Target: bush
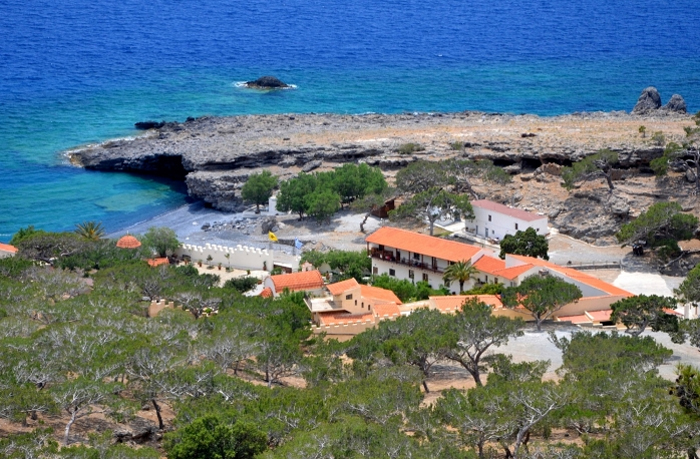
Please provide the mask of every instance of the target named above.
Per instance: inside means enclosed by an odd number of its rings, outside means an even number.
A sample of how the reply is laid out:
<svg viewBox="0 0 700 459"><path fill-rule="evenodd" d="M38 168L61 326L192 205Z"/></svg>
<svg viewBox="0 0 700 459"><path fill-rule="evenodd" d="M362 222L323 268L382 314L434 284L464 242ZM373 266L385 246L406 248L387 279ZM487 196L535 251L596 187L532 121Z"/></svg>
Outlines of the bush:
<svg viewBox="0 0 700 459"><path fill-rule="evenodd" d="M422 151L426 148L419 144L415 143L406 143L399 146L396 151L401 154L410 154L418 151Z"/></svg>
<svg viewBox="0 0 700 459"><path fill-rule="evenodd" d="M463 141L456 141L450 143L450 148L453 150L461 150L464 148L465 144Z"/></svg>
<svg viewBox="0 0 700 459"><path fill-rule="evenodd" d="M658 146L661 146L665 144L665 136L662 131L657 131L655 132L654 132L651 138L651 141Z"/></svg>
<svg viewBox="0 0 700 459"><path fill-rule="evenodd" d="M234 289L242 293L250 290L255 287L258 283L258 279L254 277L240 277L227 280L224 285L224 289Z"/></svg>

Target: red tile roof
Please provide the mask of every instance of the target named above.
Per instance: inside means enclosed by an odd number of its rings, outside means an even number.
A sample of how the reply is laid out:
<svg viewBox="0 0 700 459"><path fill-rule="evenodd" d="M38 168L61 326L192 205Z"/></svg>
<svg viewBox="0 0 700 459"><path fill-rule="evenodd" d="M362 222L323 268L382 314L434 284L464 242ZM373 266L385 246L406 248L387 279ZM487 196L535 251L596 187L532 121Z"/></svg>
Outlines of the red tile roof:
<svg viewBox="0 0 700 459"><path fill-rule="evenodd" d="M326 287L333 296L339 295L348 290L358 287L360 284L353 278L351 278L346 280L327 285Z"/></svg>
<svg viewBox="0 0 700 459"><path fill-rule="evenodd" d="M275 287L276 292L280 293L286 289L291 291L308 290L313 290L322 288L324 284L322 276L320 272L316 270L313 271L299 272L288 274L274 275L270 277Z"/></svg>
<svg viewBox="0 0 700 459"><path fill-rule="evenodd" d="M608 310L590 311L586 311L586 314L593 319L594 322L602 322L609 321L612 313L612 309L606 309Z"/></svg>
<svg viewBox="0 0 700 459"><path fill-rule="evenodd" d="M376 304L372 307L372 311L377 318L381 319L387 317L396 317L400 316L400 311L397 305L393 303L385 303L381 304Z"/></svg>
<svg viewBox="0 0 700 459"><path fill-rule="evenodd" d="M560 266L538 258L510 254L507 256L528 264L546 267L565 275L565 276L602 291L610 295L629 297L634 296L633 294L588 274L573 269Z"/></svg>
<svg viewBox="0 0 700 459"><path fill-rule="evenodd" d="M508 279L512 281L536 266L529 264L522 265L508 268L494 272L494 275Z"/></svg>
<svg viewBox="0 0 700 459"><path fill-rule="evenodd" d="M265 287L261 292L259 295L260 297L265 298L270 298L274 296L271 288L269 287Z"/></svg>
<svg viewBox="0 0 700 459"><path fill-rule="evenodd" d="M441 259L455 262L469 260L481 250L481 248L459 242L447 240L397 228L389 227L382 227L366 238L367 242L386 246L414 253L417 253Z"/></svg>
<svg viewBox="0 0 700 459"><path fill-rule="evenodd" d="M120 248L133 249L140 247L141 245L140 241L133 236L127 234L119 239L115 246Z"/></svg>
<svg viewBox="0 0 700 459"><path fill-rule="evenodd" d="M585 314L581 315L569 316L559 316L555 319L558 321L565 322L570 322L573 324L589 324L593 321Z"/></svg>
<svg viewBox="0 0 700 459"><path fill-rule="evenodd" d="M354 324L360 322L374 322L374 316L372 313L354 314L342 311L331 311L329 312L319 312L317 316L320 325L329 326L337 325Z"/></svg>
<svg viewBox="0 0 700 459"><path fill-rule="evenodd" d="M533 221L547 218L546 216L542 216L521 209L513 208L494 202L487 200L478 200L474 201L471 201L472 206L489 210L513 217L525 221Z"/></svg>
<svg viewBox="0 0 700 459"><path fill-rule="evenodd" d="M377 287L370 286L364 285L360 285L362 299L377 300L389 303L393 303L397 305L401 305L402 303L400 299L396 295L393 291Z"/></svg>
<svg viewBox="0 0 700 459"><path fill-rule="evenodd" d="M460 309L465 302L470 299L475 299L488 305L494 308L501 308L503 305L499 297L495 295L453 295L451 296L431 296L430 301L436 306L434 307L444 313L453 313Z"/></svg>
<svg viewBox="0 0 700 459"><path fill-rule="evenodd" d="M492 274L496 271L499 271L505 269L505 261L498 258L487 256L482 256L472 265L480 271L485 273Z"/></svg>
<svg viewBox="0 0 700 459"><path fill-rule="evenodd" d="M166 264L170 264L168 258L164 257L162 258L157 258L147 259L147 263L152 267L155 267Z"/></svg>
<svg viewBox="0 0 700 459"><path fill-rule="evenodd" d="M0 251L8 252L13 253L17 253L18 249L17 248L13 246L8 244L0 243Z"/></svg>

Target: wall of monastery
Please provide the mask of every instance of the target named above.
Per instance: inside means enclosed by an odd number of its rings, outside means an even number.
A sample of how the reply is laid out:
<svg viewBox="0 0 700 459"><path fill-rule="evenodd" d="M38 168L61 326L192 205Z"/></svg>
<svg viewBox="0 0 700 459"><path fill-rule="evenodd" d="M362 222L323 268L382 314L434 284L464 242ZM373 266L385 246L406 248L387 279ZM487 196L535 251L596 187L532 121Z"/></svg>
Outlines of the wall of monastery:
<svg viewBox="0 0 700 459"><path fill-rule="evenodd" d="M185 256L189 256L192 262L200 262L217 266L220 262L222 266L245 270L260 270L265 269L272 270L274 263L274 254L271 250L239 245L232 247L223 246L208 243L204 246L184 244L174 253L180 257ZM298 268L298 260L294 268L295 272ZM212 260L206 261L210 255Z"/></svg>

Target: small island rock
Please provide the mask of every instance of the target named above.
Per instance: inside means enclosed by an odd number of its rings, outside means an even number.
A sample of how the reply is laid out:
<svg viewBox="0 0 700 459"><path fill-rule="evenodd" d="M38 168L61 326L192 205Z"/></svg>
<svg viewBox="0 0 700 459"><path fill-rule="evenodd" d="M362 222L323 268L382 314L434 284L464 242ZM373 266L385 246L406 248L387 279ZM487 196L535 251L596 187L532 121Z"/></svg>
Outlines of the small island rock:
<svg viewBox="0 0 700 459"><path fill-rule="evenodd" d="M663 106L662 109L669 112L679 113L683 114L687 113L687 107L683 97L675 93L668 102L668 103Z"/></svg>
<svg viewBox="0 0 700 459"><path fill-rule="evenodd" d="M644 89L641 94L635 106L632 111L633 114L646 114L652 111L656 110L661 107L661 99L658 91L655 87L651 86Z"/></svg>
<svg viewBox="0 0 700 459"><path fill-rule="evenodd" d="M272 76L263 76L253 81L249 81L244 84L249 88L268 89L286 88L290 86L288 85L277 78Z"/></svg>
<svg viewBox="0 0 700 459"><path fill-rule="evenodd" d="M162 128L165 124L165 122L147 121L141 121L143 122L138 122L134 124L135 128L141 130L158 129Z"/></svg>

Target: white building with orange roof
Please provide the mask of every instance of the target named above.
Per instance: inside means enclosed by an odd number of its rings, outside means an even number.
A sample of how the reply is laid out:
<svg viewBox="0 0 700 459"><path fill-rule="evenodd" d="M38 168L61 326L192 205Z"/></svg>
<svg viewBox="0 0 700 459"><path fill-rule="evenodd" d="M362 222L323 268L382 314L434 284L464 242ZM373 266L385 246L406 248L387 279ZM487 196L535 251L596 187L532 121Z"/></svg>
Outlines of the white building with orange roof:
<svg viewBox="0 0 700 459"><path fill-rule="evenodd" d="M372 259L372 275L379 275L385 274L400 279L408 279L416 282L425 281L433 288L438 288L443 285L443 277L445 269L451 264L462 261L473 264L483 256L495 256L491 250L471 245L392 227L382 227L366 238L368 253ZM474 280L465 284L465 289L473 287Z"/></svg>
<svg viewBox="0 0 700 459"><path fill-rule="evenodd" d="M549 233L547 216L540 215L520 209L509 207L505 205L491 201L485 200L476 200L471 202L475 218L472 220L467 220L465 226L466 230L478 236L493 239L502 239L508 234L514 235L518 231L524 231L528 228L533 228L540 235L546 235Z"/></svg>
<svg viewBox="0 0 700 459"><path fill-rule="evenodd" d="M17 248L13 246L8 244L0 243L0 259L2 258L6 258L13 257L18 252Z"/></svg>
<svg viewBox="0 0 700 459"><path fill-rule="evenodd" d="M336 334L349 335L356 334L376 325L380 320L395 319L401 315L399 307L402 303L398 297L390 290L360 284L352 278L347 280L331 284L326 286L327 295L320 297L307 297L306 303L312 313L315 326L314 331L319 332L323 331L332 335Z"/></svg>
<svg viewBox="0 0 700 459"><path fill-rule="evenodd" d="M319 271L313 271L303 271L287 274L273 275L266 278L263 283L263 288L269 288L275 298L286 290L291 292L304 291L314 295L322 294L324 286L324 279Z"/></svg>

